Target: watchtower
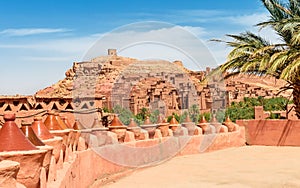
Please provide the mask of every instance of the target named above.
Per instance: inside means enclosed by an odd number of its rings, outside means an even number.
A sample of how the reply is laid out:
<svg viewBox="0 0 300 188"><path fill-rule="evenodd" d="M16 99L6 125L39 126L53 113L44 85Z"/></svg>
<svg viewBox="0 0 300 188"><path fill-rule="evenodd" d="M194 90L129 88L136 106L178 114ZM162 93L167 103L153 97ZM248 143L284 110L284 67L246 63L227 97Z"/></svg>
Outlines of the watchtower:
<svg viewBox="0 0 300 188"><path fill-rule="evenodd" d="M117 52L116 49L108 49L108 55L111 56L117 56Z"/></svg>

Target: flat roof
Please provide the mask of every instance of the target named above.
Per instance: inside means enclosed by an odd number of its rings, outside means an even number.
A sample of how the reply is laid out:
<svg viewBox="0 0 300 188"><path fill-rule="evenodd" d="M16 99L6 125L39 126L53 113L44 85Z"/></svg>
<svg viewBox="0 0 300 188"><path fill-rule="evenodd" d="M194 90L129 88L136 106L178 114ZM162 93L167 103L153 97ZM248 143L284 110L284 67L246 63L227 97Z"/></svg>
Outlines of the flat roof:
<svg viewBox="0 0 300 188"><path fill-rule="evenodd" d="M122 187L179 187L239 187L300 187L300 147L251 146L244 146L246 147L232 148L206 153L176 157L162 164L152 167L141 169L134 172L132 174L117 181L104 186L109 188Z"/></svg>

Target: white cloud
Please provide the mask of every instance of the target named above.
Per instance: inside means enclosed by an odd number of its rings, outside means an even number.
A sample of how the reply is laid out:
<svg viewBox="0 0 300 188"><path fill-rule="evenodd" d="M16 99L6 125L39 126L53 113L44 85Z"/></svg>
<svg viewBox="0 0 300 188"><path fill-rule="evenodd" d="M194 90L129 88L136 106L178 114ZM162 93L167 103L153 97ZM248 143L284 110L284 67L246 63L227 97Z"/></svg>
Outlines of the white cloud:
<svg viewBox="0 0 300 188"><path fill-rule="evenodd" d="M223 45L214 43L206 42L210 38L222 38L226 34L230 34L234 31L230 26L214 30L208 30L206 26L193 26L187 25L182 27L170 24L165 27L159 27L154 23L154 27L148 26L146 21L145 26L134 24L119 28L110 33L97 33L90 35L81 37L47 38L33 37L31 41L11 40L1 41L0 48L1 54L0 61L0 65L5 63L5 68L0 76L0 80L6 80L9 72L18 72L18 75L22 75L27 78L22 80L22 76L14 77L14 82L27 88L25 92L19 88L5 82L0 83L0 88L6 88L0 90L0 94L13 94L17 93L26 94L31 94L43 87L51 85L63 77L66 70L71 66L73 61L89 60L97 56L106 55L108 48L117 48L119 55L141 59L162 59L171 61L178 60L182 60L185 65L194 70L208 66L214 67L219 64L224 62L230 49ZM208 22L212 21L216 23L218 19L229 25L234 24L249 28L249 30L258 31L253 26L266 16L264 13L259 13L234 17L227 16L217 12L210 12L217 16L207 17L200 12L189 12L196 16L191 19L197 19L197 15ZM0 31L0 35L11 36L24 36L66 32L71 31L66 29L36 28L28 29L9 29ZM47 70L39 78L32 76L29 72L38 72L42 69ZM260 32L273 40L277 37L267 30L264 30ZM28 67L27 74L24 73L24 67ZM244 32L246 29L242 29L238 32ZM28 83L37 83L31 86ZM12 93L7 91L12 88ZM234 28L235 32L239 28ZM36 85L40 85L38 89Z"/></svg>
<svg viewBox="0 0 300 188"><path fill-rule="evenodd" d="M38 90L50 85L63 78L66 70L72 66L72 62L76 61L89 60L97 56L106 55L108 48L117 48L121 55L141 59L162 59L171 61L180 60L191 69L202 69L210 65L216 64L205 43L195 37L204 36L206 31L203 28L187 26L181 27L172 25L167 27L136 31L128 29L121 32L116 32L101 34L101 33L80 37L73 37L69 36L64 38L47 39L36 37L32 38L32 40L23 42L23 39L11 41L11 40L2 41L0 47L1 54L0 62L5 68L0 75L0 80L5 80L12 71L19 76L11 78L9 82L0 82L0 94L32 94ZM24 86L16 88L16 84ZM43 74L39 74L42 70Z"/></svg>
<svg viewBox="0 0 300 188"><path fill-rule="evenodd" d="M233 22L240 25L245 26L245 30L241 30L240 32L250 31L259 35L272 43L280 43L282 42L280 38L277 34L272 28L268 27L267 27L262 28L254 25L258 25L256 24L269 20L269 14L265 12L266 13L257 13L249 15L245 15L236 17L232 17L230 18L232 21Z"/></svg>
<svg viewBox="0 0 300 188"><path fill-rule="evenodd" d="M199 37L205 36L208 32L204 29L206 28L200 27L184 26L182 26L182 28L190 32L196 36Z"/></svg>
<svg viewBox="0 0 300 188"><path fill-rule="evenodd" d="M62 33L72 31L67 29L61 28L21 28L19 29L7 29L0 31L0 35L11 36L21 36L36 35L41 34L58 33Z"/></svg>
<svg viewBox="0 0 300 188"><path fill-rule="evenodd" d="M151 28L151 23L147 22L124 26L124 28L119 28L121 29L105 35L91 47L83 58L83 60L88 60L100 55L106 55L107 48L117 48L119 55L141 59L161 59L171 61L182 60L184 65L191 69L196 70L203 69L207 66L216 66L217 64L213 56L206 45L201 39L201 37L205 36L206 32L204 28L198 27L186 26L182 27L170 24L162 23L157 24L153 22L153 28ZM147 30L143 29L146 28L141 24L147 24ZM156 27L161 24L161 29ZM137 31L136 28L140 28Z"/></svg>
<svg viewBox="0 0 300 188"><path fill-rule="evenodd" d="M21 49L31 51L37 51L41 52L42 51L50 53L56 52L65 53L77 53L81 52L82 53L94 43L99 37L93 36L86 36L82 37L69 37L58 39L33 39L30 43L28 42L25 43L21 42L16 43L16 42L12 43L8 42L2 42L2 44L0 44L0 49Z"/></svg>
<svg viewBox="0 0 300 188"><path fill-rule="evenodd" d="M234 16L234 17L231 16L226 18L226 17L223 19L227 19L233 23L240 25L243 25L252 27L261 22L267 21L269 18L269 14L264 12L260 13L256 13L247 15Z"/></svg>

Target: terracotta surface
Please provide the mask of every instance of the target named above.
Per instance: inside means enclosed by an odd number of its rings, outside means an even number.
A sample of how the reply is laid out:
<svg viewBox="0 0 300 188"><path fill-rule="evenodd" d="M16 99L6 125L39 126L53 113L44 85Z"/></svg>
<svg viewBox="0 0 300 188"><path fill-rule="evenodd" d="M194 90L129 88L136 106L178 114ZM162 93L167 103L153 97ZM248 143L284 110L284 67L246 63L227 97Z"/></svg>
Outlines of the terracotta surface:
<svg viewBox="0 0 300 188"><path fill-rule="evenodd" d="M42 165L42 166L45 170L46 174L46 177L48 177L48 175L50 167L51 157L53 156L53 152L54 148L53 146L45 145L43 146L39 146L37 147L41 150L45 150L47 151L44 158Z"/></svg>
<svg viewBox="0 0 300 188"><path fill-rule="evenodd" d="M78 149L79 140L81 136L81 131L77 130L74 130L75 138L72 148L73 148L73 151L77 151Z"/></svg>
<svg viewBox="0 0 300 188"><path fill-rule="evenodd" d="M20 169L18 174L17 175L17 181L23 184L28 188L39 188L40 186L39 181L41 169L43 165L44 158L47 151L45 150L32 150L28 151L16 151L4 152L0 152L0 158L4 160L11 160L20 163Z"/></svg>
<svg viewBox="0 0 300 188"><path fill-rule="evenodd" d="M57 121L59 125L62 129L69 129L67 125L65 123L61 117L59 113L54 113L55 118Z"/></svg>
<svg viewBox="0 0 300 188"><path fill-rule="evenodd" d="M48 112L48 115L44 122L44 123L48 130L63 130L63 129L59 124L56 119L56 117L55 117L53 112Z"/></svg>
<svg viewBox="0 0 300 188"><path fill-rule="evenodd" d="M134 120L132 117L130 120L130 122L127 127L127 130L132 132L134 133L134 137L136 140L140 139L141 131L141 129Z"/></svg>
<svg viewBox="0 0 300 188"><path fill-rule="evenodd" d="M134 118L130 118L130 121L128 125L129 128L134 127L138 127L137 123L134 121Z"/></svg>
<svg viewBox="0 0 300 188"><path fill-rule="evenodd" d="M188 132L188 135L192 136L195 135L196 127L195 123L191 121L189 114L186 116L186 118L182 124L183 127L187 128Z"/></svg>
<svg viewBox="0 0 300 188"><path fill-rule="evenodd" d="M198 126L201 128L202 128L203 134L210 134L212 132L211 129L210 125L206 120L204 116L202 116L202 117L197 125Z"/></svg>
<svg viewBox="0 0 300 188"><path fill-rule="evenodd" d="M66 129L62 130L52 130L49 132L55 136L64 138L63 139L62 144L62 149L64 154L65 154L67 147L68 147L71 134L71 132L74 130L69 129Z"/></svg>
<svg viewBox="0 0 300 188"><path fill-rule="evenodd" d="M110 125L110 127L124 127L124 125L120 120L117 115L114 115L114 117L111 122Z"/></svg>
<svg viewBox="0 0 300 188"><path fill-rule="evenodd" d="M72 129L72 126L68 119L68 117L61 115L60 116L61 118L63 122L64 122L68 129Z"/></svg>
<svg viewBox="0 0 300 188"><path fill-rule="evenodd" d="M218 121L215 116L214 116L211 121L210 123L215 129L216 133L223 133L228 132L228 128L227 127L223 125L219 122Z"/></svg>
<svg viewBox="0 0 300 188"><path fill-rule="evenodd" d="M179 124L174 115L173 115L169 123L171 124L169 125L179 125Z"/></svg>
<svg viewBox="0 0 300 188"><path fill-rule="evenodd" d="M143 124L144 125L151 125L152 123L150 120L149 116L147 116Z"/></svg>
<svg viewBox="0 0 300 188"><path fill-rule="evenodd" d="M6 160L2 160L1 162L0 160L0 187L5 187L9 188L16 187L17 185L17 180L16 182L17 177L17 173L19 172L20 167L20 163L13 161Z"/></svg>
<svg viewBox="0 0 300 188"><path fill-rule="evenodd" d="M124 125L120 120L117 115L114 115L114 116L113 120L112 120L110 125L108 126L109 130L110 131L116 133L118 138L119 142L124 142L125 137L127 128L128 127Z"/></svg>
<svg viewBox="0 0 300 188"><path fill-rule="evenodd" d="M158 124L155 124L151 123L150 119L147 115L146 119L142 125L141 126L140 124L141 128L145 129L148 133L149 135L149 139L153 139L154 137L157 125Z"/></svg>
<svg viewBox="0 0 300 188"><path fill-rule="evenodd" d="M139 170L124 178L103 187L111 188L134 187L143 187L147 188L158 187L174 187L178 188L183 187L224 188L241 188L268 187L272 188L289 187L300 187L299 170L300 163L299 159L300 155L300 147L276 147L253 146L247 147L232 148L213 152L194 155L176 157L163 164L149 168ZM96 185L92 188L98 187Z"/></svg>
<svg viewBox="0 0 300 188"><path fill-rule="evenodd" d="M64 163L64 170L59 173L61 178L56 181L49 184L49 187L89 187L93 184L92 188L97 187L102 187L102 185L108 182L115 181L121 177L128 175L130 175L134 168L121 166L113 162L114 158L119 158L124 161L136 162L146 160L153 160L153 156L160 160L165 155L168 150L183 144L182 143L183 137L174 137L169 144L170 148L163 149L163 148L153 146L171 139L165 137L160 139L150 139L137 141L135 142L119 144L110 144L100 148L110 148L116 153L111 153L111 160L104 159L98 154L94 152L97 148L85 150L77 153L76 157L72 163ZM245 141L244 136L243 127L241 130L230 133L222 134L215 134L215 139L212 140L213 143L204 152L213 151L230 147L236 147L243 146ZM201 144L205 143L206 137L210 139L210 135L201 135L199 136L193 136L189 141L182 151L177 154L180 155L186 155L198 153ZM150 151L141 150L141 152L135 152L123 150L121 155L119 155L118 147L122 147L122 145L127 145L131 147L139 147ZM199 164L192 166L199 168ZM140 185L133 185L134 188ZM231 157L230 161L235 161ZM162 177L159 173L157 177ZM172 173L167 175L172 176ZM194 175L192 173L188 176ZM96 178L98 181L95 182ZM159 155L156 154L157 151ZM151 177L156 177L152 175ZM203 173L201 173L202 177Z"/></svg>
<svg viewBox="0 0 300 188"><path fill-rule="evenodd" d="M256 145L279 146L300 146L300 120L236 120L237 124L241 126L245 126L246 130L246 140L248 144L252 145Z"/></svg>
<svg viewBox="0 0 300 188"><path fill-rule="evenodd" d="M95 116L94 121L92 125L93 130L94 129L103 130L108 130L108 128L103 126L103 125L99 120L97 116L96 118Z"/></svg>
<svg viewBox="0 0 300 188"><path fill-rule="evenodd" d="M59 161L60 153L61 149L62 151L63 138L61 137L55 137L51 139L48 139L42 141L45 143L45 144L53 147L53 154L57 163L58 159Z"/></svg>
<svg viewBox="0 0 300 188"><path fill-rule="evenodd" d="M117 134L114 133L109 131L97 131L93 132L81 132L81 138L83 138L86 146L90 148L95 147L97 147L112 144L118 144L118 139Z"/></svg>
<svg viewBox="0 0 300 188"><path fill-rule="evenodd" d="M54 138L54 137L49 131L46 127L42 120L42 117L36 117L35 116L34 121L31 126L33 130L38 137L43 140L50 139Z"/></svg>
<svg viewBox="0 0 300 188"><path fill-rule="evenodd" d="M83 125L81 124L79 119L76 119L74 123L73 128L75 130L79 130L84 129Z"/></svg>
<svg viewBox="0 0 300 188"><path fill-rule="evenodd" d="M179 136L181 132L181 123L180 125L173 114L172 118L169 123L170 123L169 126L173 132L174 137L175 136Z"/></svg>
<svg viewBox="0 0 300 188"><path fill-rule="evenodd" d="M163 115L160 114L157 121L157 126L158 124L157 128L161 131L162 137L170 136L169 135L169 124L163 116Z"/></svg>
<svg viewBox="0 0 300 188"><path fill-rule="evenodd" d="M25 136L21 130L19 129L14 121L15 119L15 115L13 114L5 114L4 117L5 122L0 131L0 152L3 151L22 151L33 150L37 149Z"/></svg>
<svg viewBox="0 0 300 188"><path fill-rule="evenodd" d="M23 122L22 121L22 125L21 129L24 134L29 140L30 142L36 146L43 146L45 145L37 136L33 130L31 126L31 123Z"/></svg>
<svg viewBox="0 0 300 188"><path fill-rule="evenodd" d="M223 124L226 126L227 126L228 130L228 132L233 132L235 129L235 123L232 122L229 116L227 116Z"/></svg>

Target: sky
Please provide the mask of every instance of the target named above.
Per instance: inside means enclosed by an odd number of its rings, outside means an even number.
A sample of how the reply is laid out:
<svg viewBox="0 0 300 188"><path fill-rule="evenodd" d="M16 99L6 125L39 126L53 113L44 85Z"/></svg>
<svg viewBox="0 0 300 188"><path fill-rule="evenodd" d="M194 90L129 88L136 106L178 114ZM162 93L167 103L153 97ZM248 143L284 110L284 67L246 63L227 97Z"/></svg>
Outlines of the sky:
<svg viewBox="0 0 300 188"><path fill-rule="evenodd" d="M184 1L178 0L163 0L141 1L136 0L118 1L82 0L26 0L8 0L0 2L0 95L30 95L41 89L51 85L64 78L66 70L72 67L73 62L78 62L106 54L105 48L117 48L119 54L136 58L160 58L172 61L181 58L185 63L192 55L199 65L198 69L204 69L205 65L216 66L226 61L226 56L230 49L224 45L210 41L210 39L224 39L225 34L236 34L246 31L258 32L258 28L253 26L259 22L268 19L268 14L259 0L218 0L214 1L202 0L188 0ZM207 63L208 59L201 58L205 46L215 61L214 63ZM259 31L271 40L276 40L276 36L267 30ZM181 55L174 55L174 49L181 50ZM154 39L155 43L148 43ZM186 58L187 51L190 56ZM149 50L149 54L144 53ZM164 54L160 54L163 50Z"/></svg>

